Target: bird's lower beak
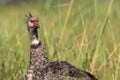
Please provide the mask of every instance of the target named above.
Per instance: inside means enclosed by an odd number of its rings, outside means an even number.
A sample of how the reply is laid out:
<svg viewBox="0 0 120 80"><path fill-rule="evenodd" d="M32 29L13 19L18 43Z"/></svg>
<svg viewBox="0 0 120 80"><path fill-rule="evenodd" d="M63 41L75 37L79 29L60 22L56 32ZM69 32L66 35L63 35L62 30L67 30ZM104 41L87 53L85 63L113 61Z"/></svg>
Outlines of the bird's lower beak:
<svg viewBox="0 0 120 80"><path fill-rule="evenodd" d="M38 24L37 28L40 28Z"/></svg>

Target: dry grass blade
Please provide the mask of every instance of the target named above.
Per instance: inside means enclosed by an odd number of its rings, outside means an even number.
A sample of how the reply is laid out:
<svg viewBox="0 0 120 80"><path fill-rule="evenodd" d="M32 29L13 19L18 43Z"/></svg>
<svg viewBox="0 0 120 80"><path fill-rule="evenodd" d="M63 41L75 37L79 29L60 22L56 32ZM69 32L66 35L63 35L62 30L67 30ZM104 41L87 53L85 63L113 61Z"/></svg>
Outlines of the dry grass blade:
<svg viewBox="0 0 120 80"><path fill-rule="evenodd" d="M72 8L73 2L75 0L71 0L67 13L63 27L60 37L60 40L58 44L59 46L61 44L62 40L66 27L66 25L70 16L70 13Z"/></svg>
<svg viewBox="0 0 120 80"><path fill-rule="evenodd" d="M113 50L108 57L104 62L98 69L97 71L99 71L103 68L102 67L106 65L105 63L111 58L120 46L120 43L118 43L118 44Z"/></svg>

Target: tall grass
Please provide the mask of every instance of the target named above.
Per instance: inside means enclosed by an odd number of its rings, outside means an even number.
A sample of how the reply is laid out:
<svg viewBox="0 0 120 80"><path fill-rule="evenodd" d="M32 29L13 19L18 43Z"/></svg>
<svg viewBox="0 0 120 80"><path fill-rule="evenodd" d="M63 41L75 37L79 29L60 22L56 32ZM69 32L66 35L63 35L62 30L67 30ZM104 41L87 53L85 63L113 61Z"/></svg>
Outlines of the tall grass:
<svg viewBox="0 0 120 80"><path fill-rule="evenodd" d="M40 19L40 24L41 26L39 30L39 35L41 40L44 44L47 50L47 53L50 61L60 60L64 60L81 69L84 70L88 71L92 73L100 80L119 80L120 78L120 41L119 30L120 22L119 24L120 16L120 10L119 12L120 7L119 5L120 1L118 0L100 0L86 0L88 1L81 0L77 1L73 0L67 1L68 0L59 1L61 0L55 1L50 0L45 2L31 3L25 3L17 4L20 6L14 5L7 5L9 6L0 5L1 12L0 13L0 25L1 23L0 32L0 80L22 80L23 78L29 63L29 39L25 22L25 14L29 13L30 11L33 15L37 15Z"/></svg>

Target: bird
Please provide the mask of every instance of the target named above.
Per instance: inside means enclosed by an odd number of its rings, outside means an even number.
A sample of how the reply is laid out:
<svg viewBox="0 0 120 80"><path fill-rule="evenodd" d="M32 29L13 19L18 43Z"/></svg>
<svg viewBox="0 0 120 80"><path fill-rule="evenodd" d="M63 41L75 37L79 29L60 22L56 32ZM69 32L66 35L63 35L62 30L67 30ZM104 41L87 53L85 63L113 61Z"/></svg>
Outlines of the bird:
<svg viewBox="0 0 120 80"><path fill-rule="evenodd" d="M30 12L27 16L26 14L26 22L29 35L30 41L30 60L28 68L24 78L24 80L97 80L97 78L92 74L86 71L82 70L79 69L69 63L65 61L58 61L50 62L48 59L47 53L45 48L40 39L39 40L38 31L39 27L40 29L39 20L37 16L32 16L32 15Z"/></svg>

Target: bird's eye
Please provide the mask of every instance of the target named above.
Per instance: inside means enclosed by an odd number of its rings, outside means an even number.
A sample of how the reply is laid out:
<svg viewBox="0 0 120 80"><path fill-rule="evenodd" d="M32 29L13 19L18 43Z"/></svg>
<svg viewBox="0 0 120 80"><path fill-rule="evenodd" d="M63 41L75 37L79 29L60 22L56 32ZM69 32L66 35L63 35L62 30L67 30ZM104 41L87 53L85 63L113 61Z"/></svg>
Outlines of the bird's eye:
<svg viewBox="0 0 120 80"><path fill-rule="evenodd" d="M30 22L34 22L36 21L30 20Z"/></svg>

